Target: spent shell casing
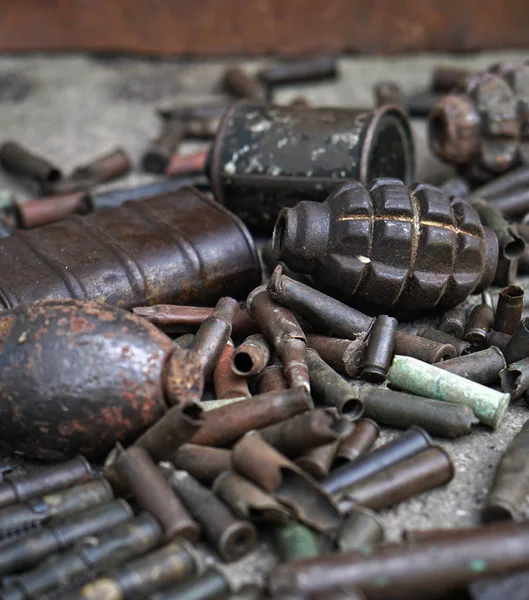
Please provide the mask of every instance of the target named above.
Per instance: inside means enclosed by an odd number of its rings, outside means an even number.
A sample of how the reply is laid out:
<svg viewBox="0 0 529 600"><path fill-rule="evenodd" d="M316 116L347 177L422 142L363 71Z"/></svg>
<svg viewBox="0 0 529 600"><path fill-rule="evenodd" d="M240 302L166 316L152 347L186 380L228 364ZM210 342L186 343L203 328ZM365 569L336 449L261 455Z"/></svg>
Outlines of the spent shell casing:
<svg viewBox="0 0 529 600"><path fill-rule="evenodd" d="M436 364L434 365L437 367L483 385L489 385L497 382L501 371L506 368L506 362L502 352L496 346L492 346L486 349Z"/></svg>
<svg viewBox="0 0 529 600"><path fill-rule="evenodd" d="M273 358L273 354L272 349L262 334L253 334L245 339L241 345L236 348L232 356L232 369L235 374L246 377L257 375L267 366L268 366Z"/></svg>
<svg viewBox="0 0 529 600"><path fill-rule="evenodd" d="M454 347L456 351L456 356L460 356L468 353L471 347L470 343L445 332L431 327L427 326L418 330L417 335L418 336L438 342L442 344L448 344ZM463 335L463 330L461 330L461 335Z"/></svg>
<svg viewBox="0 0 529 600"><path fill-rule="evenodd" d="M380 434L380 428L375 422L367 418L363 418L354 423L354 427L352 431L341 438L333 459L332 466L333 470L343 465L351 462L361 455L369 451L374 445Z"/></svg>
<svg viewBox="0 0 529 600"><path fill-rule="evenodd" d="M288 385L285 378L282 366L279 362L277 362L265 368L257 377L257 384L260 395L261 394L272 392L280 392L288 389Z"/></svg>
<svg viewBox="0 0 529 600"><path fill-rule="evenodd" d="M354 340L348 340L329 337L321 335L311 334L307 334L307 343L308 347L316 351L325 362L336 371L349 377L353 378L357 377L360 373L364 364L364 359L366 347L365 341L360 337Z"/></svg>
<svg viewBox="0 0 529 600"><path fill-rule="evenodd" d="M377 388L373 386L363 386L360 391L359 395L364 404L364 414L373 419L379 424L404 430L412 425L417 425L423 428L430 434L448 438L454 438L469 434L473 425L479 422L469 406L458 405L382 388Z"/></svg>
<svg viewBox="0 0 529 600"><path fill-rule="evenodd" d="M224 598L231 590L231 585L226 576L217 568L210 568L204 573L197 576L175 584L149 596L149 600L214 600L218 598Z"/></svg>
<svg viewBox="0 0 529 600"><path fill-rule="evenodd" d="M339 440L307 450L294 461L297 466L307 473L317 481L322 481L328 476L337 448L339 444Z"/></svg>
<svg viewBox="0 0 529 600"><path fill-rule="evenodd" d="M289 523L273 527L273 534L274 544L279 554L280 561L288 563L300 559L320 556L319 546L317 537L311 529L299 523Z"/></svg>
<svg viewBox="0 0 529 600"><path fill-rule="evenodd" d="M307 450L336 441L340 437L341 427L341 422L334 410L324 409L315 409L297 415L281 422L258 430L265 441L289 458L298 456Z"/></svg>
<svg viewBox="0 0 529 600"><path fill-rule="evenodd" d="M199 559L192 546L183 540L169 543L162 547L112 570L68 595L64 600L95 600L96 598L108 600L134 600L147 597L152 593L168 585L197 573L199 569Z"/></svg>
<svg viewBox="0 0 529 600"><path fill-rule="evenodd" d="M529 356L529 318L523 318L513 334L507 345L504 347L503 354L508 365Z"/></svg>
<svg viewBox="0 0 529 600"><path fill-rule="evenodd" d="M257 542L257 532L252 524L233 515L225 503L221 500L210 490L201 484L185 471L177 470L168 463L161 463L168 482L172 489L182 501L190 513L201 525L205 536L224 561L234 561L244 556L254 548Z"/></svg>
<svg viewBox="0 0 529 600"><path fill-rule="evenodd" d="M117 566L145 553L157 546L162 539L162 532L156 520L148 513L143 513L128 521L114 525L105 531L81 540L68 553L50 556L39 565L30 571L3 579L6 600L42 598L47 592L52 596L62 595L74 586L82 585L110 568Z"/></svg>
<svg viewBox="0 0 529 600"><path fill-rule="evenodd" d="M0 540L12 539L32 528L36 528L53 519L63 518L69 515L81 512L93 506L106 503L113 499L114 495L110 484L104 479L100 478L68 489L56 491L37 499L33 499L24 504L17 504L0 510Z"/></svg>
<svg viewBox="0 0 529 600"><path fill-rule="evenodd" d="M231 469L231 451L226 449L188 443L184 443L170 458L170 462L177 468L187 471L194 477L201 482L206 484L210 484L223 472Z"/></svg>
<svg viewBox="0 0 529 600"><path fill-rule="evenodd" d="M292 514L286 507L277 501L274 497L246 478L232 471L228 470L220 474L214 482L213 489L214 493L228 505L235 515L243 519L259 522L284 523L292 520Z"/></svg>
<svg viewBox="0 0 529 600"><path fill-rule="evenodd" d="M512 336L502 332L492 331L487 334L487 344L489 347L496 346L503 353Z"/></svg>
<svg viewBox="0 0 529 600"><path fill-rule="evenodd" d="M300 561L276 567L269 576L268 587L272 593L293 593L312 594L329 590L346 585L357 585L369 600L403 600L413 598L429 598L442 596L476 579L516 570L527 570L529 563L529 523L503 523L470 529L459 529L459 535L450 539L420 542L407 546L395 545L386 547L382 546L365 555L356 551Z"/></svg>
<svg viewBox="0 0 529 600"><path fill-rule="evenodd" d="M277 65L264 69L259 72L259 78L269 86L273 86L325 79L334 79L338 77L338 67L337 58L333 56L318 56L311 58L285 61Z"/></svg>
<svg viewBox="0 0 529 600"><path fill-rule="evenodd" d="M194 444L220 446L228 445L236 441L249 430L262 428L282 421L297 414L312 408L312 400L304 387L299 387L277 392L270 392L232 403L206 412L204 422L201 428L190 440Z"/></svg>
<svg viewBox="0 0 529 600"><path fill-rule="evenodd" d="M513 335L521 320L523 308L524 290L518 286L510 285L499 293L498 301L493 328L497 331Z"/></svg>
<svg viewBox="0 0 529 600"><path fill-rule="evenodd" d="M132 163L131 159L123 148L115 148L107 153L97 157L87 164L77 167L72 174L71 178L74 180L90 180L95 184L102 183L119 177L127 173L132 167Z"/></svg>
<svg viewBox="0 0 529 600"><path fill-rule="evenodd" d="M443 343L408 333L397 331L394 349L396 354L411 356L423 361L431 364L450 359L455 358L457 354L455 347L450 344Z"/></svg>
<svg viewBox="0 0 529 600"><path fill-rule="evenodd" d="M374 547L381 543L385 537L385 531L380 518L374 511L368 508L360 506L356 506L349 511L336 536L335 541L337 549L344 552Z"/></svg>
<svg viewBox="0 0 529 600"><path fill-rule="evenodd" d="M492 307L487 304L483 303L474 307L467 320L464 335L464 339L471 344L474 349L481 350L485 348L487 343L487 333L492 330L494 323L494 311Z"/></svg>
<svg viewBox="0 0 529 600"><path fill-rule="evenodd" d="M205 319L200 326L195 337L192 349L198 354L202 367L202 371L205 381L211 376L221 354L231 335L233 322L239 310L239 303L232 298L224 297L219 300L212 314Z"/></svg>
<svg viewBox="0 0 529 600"><path fill-rule="evenodd" d="M433 446L382 471L349 487L339 504L340 511L346 514L352 507L361 506L377 510L388 507L424 492L449 483L455 474L455 468L450 456L446 450L437 446Z"/></svg>
<svg viewBox="0 0 529 600"><path fill-rule="evenodd" d="M307 319L318 332L328 335L332 335L346 339L355 339L358 334L369 332L374 324L375 319L366 315L355 309L309 286L294 280L282 274L282 267L278 265L272 274L267 288L272 298Z"/></svg>
<svg viewBox="0 0 529 600"><path fill-rule="evenodd" d="M181 445L190 440L203 424L204 420L204 409L198 402L194 402L172 407L142 435L134 442L134 446L141 447L147 451L154 461L164 460L173 455Z"/></svg>
<svg viewBox="0 0 529 600"><path fill-rule="evenodd" d="M381 383L386 379L387 373L391 363L395 347L398 322L395 318L384 315L380 315L376 320L370 334L364 360L364 366L362 372L363 379L376 383Z"/></svg>
<svg viewBox="0 0 529 600"><path fill-rule="evenodd" d="M461 339L463 336L466 324L467 310L463 305L458 305L442 314L440 321L440 330L453 336Z"/></svg>
<svg viewBox="0 0 529 600"><path fill-rule="evenodd" d="M164 173L172 156L175 154L186 133L186 125L181 119L169 119L163 125L162 130L157 138L152 141L142 157L142 166L144 170L151 173L162 174Z"/></svg>
<svg viewBox="0 0 529 600"><path fill-rule="evenodd" d="M213 372L213 381L216 398L220 400L227 399L245 398L251 396L246 378L238 374L232 370L233 356L235 351L232 340L228 340L227 344L222 351L215 368Z"/></svg>
<svg viewBox="0 0 529 600"><path fill-rule="evenodd" d="M266 286L259 286L250 293L246 302L249 313L258 323L266 339L273 345L282 364L286 381L290 387L305 387L310 393L310 386L307 362L307 351L305 335L293 313L287 308L276 302L268 292Z"/></svg>
<svg viewBox="0 0 529 600"><path fill-rule="evenodd" d="M56 182L63 178L61 170L46 159L35 154L26 148L14 141L5 141L0 148L0 164L7 170L17 175L31 179L42 185Z"/></svg>
<svg viewBox="0 0 529 600"><path fill-rule="evenodd" d="M522 521L522 506L529 491L529 479L528 475L529 463L529 421L526 421L520 432L516 435L498 464L492 485L485 503L482 516L485 521L511 520Z"/></svg>
<svg viewBox="0 0 529 600"><path fill-rule="evenodd" d="M133 511L126 501L119 499L106 504L94 506L80 513L68 516L55 525L42 528L42 529L0 548L0 574L24 571L37 564L49 555L69 547L84 537L102 532L115 525L130 520Z"/></svg>
<svg viewBox="0 0 529 600"><path fill-rule="evenodd" d="M347 381L323 360L316 351L309 349L307 352L307 362L309 373L312 392L315 399L327 406L336 408L339 412L341 416L349 420L355 420L361 417L363 410L362 402L358 398L355 391Z"/></svg>
<svg viewBox="0 0 529 600"><path fill-rule="evenodd" d="M115 450L114 467L118 475L141 507L149 512L155 517L162 528L165 539L170 540L180 537L196 542L199 536L200 528L174 493L161 472L144 448L134 446L124 450L118 446Z"/></svg>
<svg viewBox="0 0 529 600"><path fill-rule="evenodd" d="M360 456L352 462L334 470L322 484L323 489L334 495L340 495L347 489L355 484L384 470L430 447L432 443L430 437L427 432L417 426L413 426L399 437L368 453Z"/></svg>
<svg viewBox="0 0 529 600"><path fill-rule="evenodd" d="M21 203L15 203L13 210L18 228L25 229L31 229L49 224L63 219L74 214L88 214L92 209L89 195L85 191L81 191L65 195L53 196L25 202Z"/></svg>
<svg viewBox="0 0 529 600"><path fill-rule="evenodd" d="M435 399L469 406L480 421L494 429L498 427L510 402L510 395L493 390L482 385L413 358L396 355L388 373L388 381L402 390L415 394Z"/></svg>
<svg viewBox="0 0 529 600"><path fill-rule="evenodd" d="M229 92L238 97L245 98L258 102L267 102L269 98L269 92L266 86L258 79L249 73L244 69L237 67L229 67L224 74L224 85Z"/></svg>
<svg viewBox="0 0 529 600"><path fill-rule="evenodd" d="M0 509L18 502L24 502L31 499L93 479L90 465L84 457L79 456L68 461L36 469L24 475L15 475L9 474L4 476L4 480L0 484Z"/></svg>
<svg viewBox="0 0 529 600"><path fill-rule="evenodd" d="M501 382L501 389L505 392L510 393L512 401L521 397L529 388L529 358L526 358L509 365L502 370L499 375Z"/></svg>

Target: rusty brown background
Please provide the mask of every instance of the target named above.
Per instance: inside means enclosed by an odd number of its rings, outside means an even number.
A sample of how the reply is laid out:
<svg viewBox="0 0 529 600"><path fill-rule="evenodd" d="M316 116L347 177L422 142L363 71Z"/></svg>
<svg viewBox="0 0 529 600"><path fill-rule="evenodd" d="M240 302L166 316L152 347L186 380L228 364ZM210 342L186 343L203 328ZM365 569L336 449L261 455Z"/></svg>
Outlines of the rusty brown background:
<svg viewBox="0 0 529 600"><path fill-rule="evenodd" d="M0 51L47 50L85 50L142 52L151 54L224 55L235 54L256 55L273 53L296 54L320 51L358 51L368 53L390 53L416 51L467 51L486 48L519 48L529 46L529 12L526 0L249 0L65 0L3 0L0 22Z"/></svg>

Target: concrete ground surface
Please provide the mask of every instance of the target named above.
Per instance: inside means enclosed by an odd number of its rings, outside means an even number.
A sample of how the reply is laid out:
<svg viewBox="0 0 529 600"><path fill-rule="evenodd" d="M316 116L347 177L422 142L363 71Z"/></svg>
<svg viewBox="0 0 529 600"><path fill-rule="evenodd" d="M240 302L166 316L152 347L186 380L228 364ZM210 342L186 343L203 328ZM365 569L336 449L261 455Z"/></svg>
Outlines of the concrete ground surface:
<svg viewBox="0 0 529 600"><path fill-rule="evenodd" d="M219 81L227 63L246 64L250 70L273 63L273 59L254 61L154 61L132 57L69 55L0 56L0 141L13 138L44 154L68 172L75 166L117 145L123 146L132 156L136 165L148 142L157 134L160 123L154 108L161 105L211 102L224 96ZM502 454L529 415L524 403L510 408L498 431L494 432L482 426L477 426L471 435L451 442L436 440L450 452L456 467L456 475L448 486L419 496L381 513L389 539L396 540L404 528L464 527L479 523L480 511L497 464ZM440 62L470 67L484 67L499 60L526 58L522 53L508 52L460 56L444 55L423 55L389 58L347 57L340 60L341 78L335 82L293 86L279 90L275 97L278 102L286 102L302 92L316 105L372 106L372 84L383 79L397 80L407 92L422 91L428 84L432 67ZM451 173L451 169L434 158L427 149L424 121L416 120L414 124L418 161L417 180L438 183ZM247 581L267 571L275 559L262 543L259 550L229 568L237 581ZM22 198L32 197L28 189L0 171L0 188L11 188ZM106 187L119 187L147 182L154 177L136 172ZM21 470L36 463L8 456ZM399 433L385 428L380 444ZM192 151L202 146L196 143L183 145L183 151Z"/></svg>

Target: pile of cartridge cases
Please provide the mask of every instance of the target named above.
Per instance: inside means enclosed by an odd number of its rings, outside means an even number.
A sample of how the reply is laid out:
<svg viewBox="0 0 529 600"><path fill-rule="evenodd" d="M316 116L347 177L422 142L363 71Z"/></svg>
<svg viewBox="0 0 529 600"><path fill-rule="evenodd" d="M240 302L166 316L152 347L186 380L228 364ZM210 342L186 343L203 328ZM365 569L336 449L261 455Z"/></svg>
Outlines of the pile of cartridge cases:
<svg viewBox="0 0 529 600"><path fill-rule="evenodd" d="M301 96L289 105L273 104L273 90L281 84L340 77L335 56L283 62L254 74L237 67L227 69L222 83L238 102L162 109L162 133L145 149L140 168L159 177L143 187L100 192L98 186L134 168L121 147L66 175L49 160L11 140L0 147L0 166L32 187L38 198L21 203L9 191L0 195L0 448L48 462L21 475L0 467L0 597L6 600L99 599L201 600L236 597L318 600L394 600L455 598L520 600L529 598L529 526L523 507L529 492L529 418L501 459L475 528L403 529L400 541L387 539L381 512L452 482L456 447L435 441L480 433L492 439L513 402L529 400L529 321L523 276L529 267L529 64L496 64L483 73L437 68L428 92L407 98L395 82L383 81L374 89L375 108L318 108ZM439 187L414 180L414 144L409 115L427 116L431 151L456 167L459 174ZM275 564L242 585L229 566L266 547ZM184 138L211 139L209 151L186 155L178 152ZM402 431L389 438L384 428Z"/></svg>

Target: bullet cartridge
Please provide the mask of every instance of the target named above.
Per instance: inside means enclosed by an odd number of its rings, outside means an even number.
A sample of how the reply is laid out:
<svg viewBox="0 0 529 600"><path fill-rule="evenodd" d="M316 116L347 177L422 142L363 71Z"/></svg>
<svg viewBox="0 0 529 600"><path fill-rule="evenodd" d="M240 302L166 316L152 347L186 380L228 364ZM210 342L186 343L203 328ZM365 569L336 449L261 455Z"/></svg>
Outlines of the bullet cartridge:
<svg viewBox="0 0 529 600"><path fill-rule="evenodd" d="M468 353L471 347L470 343L443 331L438 330L429 326L418 329L417 336L432 340L444 344L448 344L454 347L456 353L456 357L461 356ZM460 334L463 335L463 329Z"/></svg>
<svg viewBox="0 0 529 600"><path fill-rule="evenodd" d="M432 443L428 434L419 427L413 426L399 437L368 453L360 456L355 460L333 471L322 484L323 489L335 496L341 495L355 484L376 474L430 447Z"/></svg>
<svg viewBox="0 0 529 600"><path fill-rule="evenodd" d="M234 443L249 430L257 429L280 422L296 414L303 412L312 408L312 400L304 387L298 387L279 392L271 392L240 401L206 412L203 425L191 439L191 443L202 445L224 446Z"/></svg>
<svg viewBox="0 0 529 600"><path fill-rule="evenodd" d="M171 158L176 152L186 133L186 125L181 119L169 119L164 124L159 136L151 142L142 158L142 166L145 171L158 174L164 174Z"/></svg>
<svg viewBox="0 0 529 600"><path fill-rule="evenodd" d="M105 531L110 527L128 520L132 517L132 510L126 501L119 499L106 504L94 506L80 513L68 516L55 525L50 525L12 542L0 548L0 574L24 571L39 563L46 557L54 553L69 547L86 536L93 535Z"/></svg>
<svg viewBox="0 0 529 600"><path fill-rule="evenodd" d="M320 333L347 339L355 339L360 334L369 332L374 324L375 319L366 315L355 309L309 286L283 275L281 266L277 266L274 270L268 283L267 289L273 299L306 318Z"/></svg>
<svg viewBox="0 0 529 600"><path fill-rule="evenodd" d="M191 349L198 354L201 363L204 380L207 380L211 376L221 354L231 335L232 325L239 308L238 302L232 298L224 297L219 300L212 314L204 320L196 334L193 345Z"/></svg>
<svg viewBox="0 0 529 600"><path fill-rule="evenodd" d="M286 381L290 387L304 387L310 393L309 375L306 362L307 358L306 338L297 320L290 310L274 301L268 292L266 286L260 286L253 290L247 298L247 309L249 313L258 323L267 341L273 345L282 364Z"/></svg>
<svg viewBox="0 0 529 600"><path fill-rule="evenodd" d="M361 455L366 453L372 448L379 436L380 430L377 424L370 419L362 418L354 423L354 427L352 431L340 439L340 443L335 453L332 464L332 469L335 469L343 465L351 462Z"/></svg>
<svg viewBox="0 0 529 600"><path fill-rule="evenodd" d="M275 363L265 368L257 377L257 384L260 395L261 394L272 392L279 392L288 389L288 385L284 376L283 368L277 360Z"/></svg>
<svg viewBox="0 0 529 600"><path fill-rule="evenodd" d="M352 507L361 506L377 510L383 509L424 492L449 483L455 474L455 469L449 454L439 446L433 446L425 450L349 487L339 503L339 510L346 515Z"/></svg>
<svg viewBox="0 0 529 600"><path fill-rule="evenodd" d="M384 540L385 534L384 528L378 515L373 511L368 508L358 506L353 508L347 515L343 524L338 531L335 542L338 550L345 552L364 549L379 545Z"/></svg>
<svg viewBox="0 0 529 600"><path fill-rule="evenodd" d="M455 347L450 344L431 340L420 336L407 333L397 330L394 350L396 354L411 356L423 361L431 364L455 358L457 354Z"/></svg>
<svg viewBox="0 0 529 600"><path fill-rule="evenodd" d="M287 563L301 559L319 556L320 552L317 538L313 531L307 527L299 523L294 522L273 527L273 536L276 548L279 554L280 561Z"/></svg>
<svg viewBox="0 0 529 600"><path fill-rule="evenodd" d="M467 309L460 305L457 305L442 314L440 322L440 330L453 336L462 339L464 332L466 323Z"/></svg>
<svg viewBox="0 0 529 600"><path fill-rule="evenodd" d="M200 445L185 443L170 457L170 461L176 468L185 470L202 483L211 484L219 474L231 469L231 451L226 449L212 447L204 445Z"/></svg>
<svg viewBox="0 0 529 600"><path fill-rule="evenodd" d="M91 468L87 460L82 455L65 462L35 469L23 475L8 474L3 476L3 481L0 481L0 509L15 503L19 503L88 481L93 478Z"/></svg>
<svg viewBox="0 0 529 600"><path fill-rule="evenodd" d="M471 344L474 349L481 350L485 348L487 343L487 333L492 330L494 323L494 312L493 308L484 303L476 306L471 312L466 323L464 335L464 339Z"/></svg>
<svg viewBox="0 0 529 600"><path fill-rule="evenodd" d="M216 399L231 399L242 398L251 396L246 379L232 370L233 356L235 351L233 341L229 340L223 349L213 373L213 380Z"/></svg>
<svg viewBox="0 0 529 600"><path fill-rule="evenodd" d="M492 346L486 349L433 365L439 368L483 385L489 385L497 382L500 372L507 366L502 352L496 346Z"/></svg>
<svg viewBox="0 0 529 600"><path fill-rule="evenodd" d="M44 158L34 154L29 150L16 142L12 141L5 141L0 148L0 164L8 171L16 175L33 180L42 185L59 181L62 177L62 173L60 169Z"/></svg>
<svg viewBox="0 0 529 600"><path fill-rule="evenodd" d="M140 507L149 512L155 517L162 529L166 540L172 540L181 537L196 543L201 529L191 517L179 499L174 493L159 469L150 457L146 450L141 447L130 447L126 451L118 446L114 451L113 464L120 479L132 494Z"/></svg>
<svg viewBox="0 0 529 600"><path fill-rule="evenodd" d="M519 361L529 355L529 318L523 318L503 351L506 362L509 364Z"/></svg>
<svg viewBox="0 0 529 600"><path fill-rule="evenodd" d="M74 487L53 492L37 499L33 499L24 504L16 504L0 510L0 540L12 539L29 530L38 528L50 520L56 521L70 515L78 513L91 507L106 503L113 499L114 495L108 482L101 478L89 482L80 484Z"/></svg>
<svg viewBox="0 0 529 600"><path fill-rule="evenodd" d="M461 405L452 404L386 389L369 386L363 386L360 391L360 397L364 404L364 414L379 424L404 430L412 425L420 426L430 434L448 438L454 438L471 433L471 427L479 422L470 407Z"/></svg>
<svg viewBox="0 0 529 600"><path fill-rule="evenodd" d="M341 437L341 421L332 409L315 409L297 415L279 423L258 430L263 439L277 450L289 458L301 455L304 451L336 441Z"/></svg>
<svg viewBox="0 0 529 600"><path fill-rule="evenodd" d="M336 506L330 496L311 478L295 465L264 441L258 433L254 431L246 434L235 446L232 453L233 466L236 471L249 478L293 511L298 520L318 531L327 531L336 529L340 522L340 517Z"/></svg>
<svg viewBox="0 0 529 600"><path fill-rule="evenodd" d="M5 600L29 600L42 597L47 593L62 595L74 586L78 587L111 568L117 566L145 553L157 546L162 539L162 532L156 520L148 513L143 513L128 521L112 526L106 531L80 540L68 553L49 556L39 566L22 574L3 578Z"/></svg>
<svg viewBox="0 0 529 600"><path fill-rule="evenodd" d="M72 174L71 178L74 180L88 180L93 182L93 184L99 184L119 177L127 173L132 167L132 161L123 148L116 148L94 159L88 164L77 167Z"/></svg>
<svg viewBox="0 0 529 600"><path fill-rule="evenodd" d="M516 435L499 462L491 489L486 500L482 518L485 522L506 520L523 521L522 506L529 491L529 478L527 474L529 450L529 421L526 421L520 432Z"/></svg>
<svg viewBox="0 0 529 600"><path fill-rule="evenodd" d="M321 358L316 351L309 349L307 353L307 361L312 391L315 399L327 406L336 408L342 417L351 420L355 420L361 417L363 410L362 402L358 399L353 389L350 384Z"/></svg>
<svg viewBox="0 0 529 600"><path fill-rule="evenodd" d="M361 336L354 340L339 339L320 335L307 334L307 344L310 349L315 350L324 361L332 368L336 371L351 378L357 377L360 373L363 367L366 348L366 344L364 340Z"/></svg>
<svg viewBox="0 0 529 600"><path fill-rule="evenodd" d="M147 597L154 592L175 582L195 574L199 571L200 567L199 559L192 546L183 540L169 543L162 547L112 570L68 595L65 600L93 600L105 598L105 600L134 600Z"/></svg>
<svg viewBox="0 0 529 600"><path fill-rule="evenodd" d="M460 530L460 535L453 539L421 542L405 547L398 545L386 547L382 546L367 555L362 555L356 551L303 560L296 563L276 567L269 576L268 587L272 593L294 593L311 594L322 592L346 585L355 585L371 600L398 600L440 597L476 579L498 575L508 571L527 569L529 562L529 524L509 523Z"/></svg>
<svg viewBox="0 0 529 600"><path fill-rule="evenodd" d="M205 536L224 561L234 561L244 556L254 548L257 542L257 532L252 524L233 515L225 503L211 491L201 484L185 471L177 470L168 463L162 463L164 473L171 488L182 501L190 513L201 525Z"/></svg>
<svg viewBox="0 0 529 600"><path fill-rule="evenodd" d="M510 395L501 393L459 376L413 358L396 355L388 374L388 381L402 390L439 400L469 406L480 421L495 430L503 418L510 401Z"/></svg>
<svg viewBox="0 0 529 600"><path fill-rule="evenodd" d="M259 374L264 368L270 364L273 359L273 353L270 346L262 334L254 334L245 339L243 343L235 349L232 358L232 369L235 374L246 377L253 376Z"/></svg>
<svg viewBox="0 0 529 600"><path fill-rule="evenodd" d="M370 334L364 360L364 366L362 372L362 379L376 383L382 383L386 378L387 374L393 355L396 343L396 338L398 322L392 317L385 315L380 315L377 319Z"/></svg>
<svg viewBox="0 0 529 600"><path fill-rule="evenodd" d="M292 520L292 515L286 506L282 505L272 496L246 478L232 471L227 470L220 474L215 480L212 488L215 494L225 502L236 515L243 519L259 522L284 523Z"/></svg>

